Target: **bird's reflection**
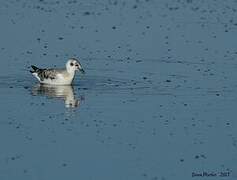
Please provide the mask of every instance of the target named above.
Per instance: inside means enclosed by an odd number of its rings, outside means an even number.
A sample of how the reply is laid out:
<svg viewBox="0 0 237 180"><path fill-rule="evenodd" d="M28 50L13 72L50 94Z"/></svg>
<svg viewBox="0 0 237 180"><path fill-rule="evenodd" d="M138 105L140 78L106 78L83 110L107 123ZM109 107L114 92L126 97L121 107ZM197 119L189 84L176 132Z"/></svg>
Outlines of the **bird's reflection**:
<svg viewBox="0 0 237 180"><path fill-rule="evenodd" d="M82 97L78 98L80 99L76 99L74 92L74 90L72 86L70 85L62 86L58 86L46 85L38 84L34 86L33 86L32 90L32 94L34 95L38 95L45 96L50 98L54 98L63 99L65 103L65 107L69 108L73 108L81 106L80 105L80 101L84 98Z"/></svg>

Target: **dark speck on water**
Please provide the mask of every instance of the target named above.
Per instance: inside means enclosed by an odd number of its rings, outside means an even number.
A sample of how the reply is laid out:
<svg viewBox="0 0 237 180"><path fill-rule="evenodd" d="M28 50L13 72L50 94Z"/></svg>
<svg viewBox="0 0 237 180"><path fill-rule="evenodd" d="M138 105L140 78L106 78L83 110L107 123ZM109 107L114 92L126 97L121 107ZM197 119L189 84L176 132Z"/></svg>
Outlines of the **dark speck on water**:
<svg viewBox="0 0 237 180"><path fill-rule="evenodd" d="M65 167L68 165L65 163L63 163L62 166Z"/></svg>
<svg viewBox="0 0 237 180"><path fill-rule="evenodd" d="M90 12L87 11L87 12L82 13L85 15L90 15Z"/></svg>

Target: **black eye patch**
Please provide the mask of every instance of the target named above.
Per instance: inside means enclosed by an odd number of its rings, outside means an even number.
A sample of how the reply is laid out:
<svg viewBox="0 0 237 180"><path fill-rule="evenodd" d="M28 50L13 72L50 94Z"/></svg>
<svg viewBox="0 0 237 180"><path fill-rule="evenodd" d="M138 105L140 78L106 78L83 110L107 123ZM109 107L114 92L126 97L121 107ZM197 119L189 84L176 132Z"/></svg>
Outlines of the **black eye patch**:
<svg viewBox="0 0 237 180"><path fill-rule="evenodd" d="M73 66L75 64L71 63L70 62L70 66Z"/></svg>

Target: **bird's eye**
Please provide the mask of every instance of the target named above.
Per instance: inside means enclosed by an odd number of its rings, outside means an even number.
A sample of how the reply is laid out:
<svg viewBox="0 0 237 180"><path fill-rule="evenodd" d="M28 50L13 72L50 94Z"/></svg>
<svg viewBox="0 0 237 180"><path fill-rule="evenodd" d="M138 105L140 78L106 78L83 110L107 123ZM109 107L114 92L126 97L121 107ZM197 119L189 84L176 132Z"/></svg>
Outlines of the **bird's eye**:
<svg viewBox="0 0 237 180"><path fill-rule="evenodd" d="M73 66L75 64L71 63L70 62L70 66Z"/></svg>

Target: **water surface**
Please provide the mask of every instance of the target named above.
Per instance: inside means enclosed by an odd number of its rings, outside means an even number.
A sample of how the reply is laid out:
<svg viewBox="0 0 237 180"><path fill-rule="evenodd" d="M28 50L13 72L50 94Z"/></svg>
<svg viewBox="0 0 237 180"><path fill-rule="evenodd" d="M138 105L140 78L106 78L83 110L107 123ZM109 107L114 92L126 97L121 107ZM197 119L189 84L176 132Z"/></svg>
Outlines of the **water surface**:
<svg viewBox="0 0 237 180"><path fill-rule="evenodd" d="M6 180L91 179L135 179L163 180L174 179L237 179L237 144L236 121L237 89L236 79L237 75L236 11L237 5L235 1L159 1L148 0L144 1L65 1L35 1L18 0L0 2L0 52L1 56L0 67L0 110L1 114L0 123L0 179ZM86 71L85 75L78 74L72 86L40 86L28 71L31 64L41 67L63 67L69 57L78 57ZM225 177L192 177L192 173L217 173L230 173Z"/></svg>

